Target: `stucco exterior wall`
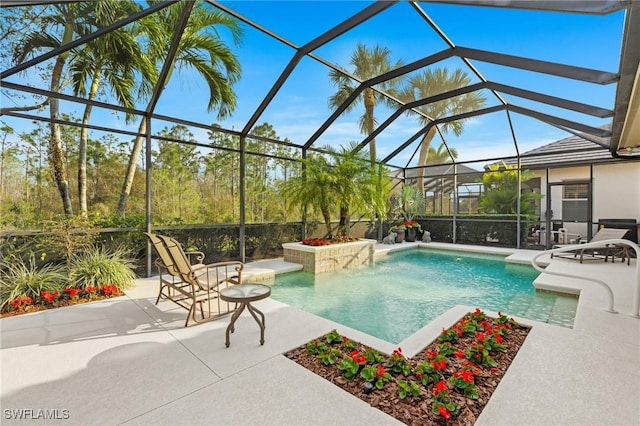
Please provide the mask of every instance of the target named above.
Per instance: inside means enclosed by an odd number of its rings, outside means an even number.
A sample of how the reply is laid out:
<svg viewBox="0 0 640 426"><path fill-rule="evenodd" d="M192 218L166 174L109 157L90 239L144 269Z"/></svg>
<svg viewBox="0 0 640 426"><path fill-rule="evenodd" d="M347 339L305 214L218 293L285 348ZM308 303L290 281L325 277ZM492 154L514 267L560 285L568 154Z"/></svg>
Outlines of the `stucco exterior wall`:
<svg viewBox="0 0 640 426"><path fill-rule="evenodd" d="M604 165L594 166L594 177L593 194L594 200L593 213L594 221L609 218L634 218L640 222L640 162L632 162L628 163L620 163L613 165Z"/></svg>
<svg viewBox="0 0 640 426"><path fill-rule="evenodd" d="M593 221L597 222L602 219L618 218L622 219L631 218L640 222L640 161L593 165L593 183L592 187L593 205ZM584 181L589 180L590 174L588 166L555 168L549 170L549 179L550 183L559 182ZM551 200L552 219L562 218L562 186L552 187ZM546 201L547 181L546 170L533 170L536 177L540 177L540 190L544 197L540 202L540 217L544 222L546 215ZM564 223L564 227L571 233L586 235L586 224L570 223ZM593 233L597 230L594 225Z"/></svg>

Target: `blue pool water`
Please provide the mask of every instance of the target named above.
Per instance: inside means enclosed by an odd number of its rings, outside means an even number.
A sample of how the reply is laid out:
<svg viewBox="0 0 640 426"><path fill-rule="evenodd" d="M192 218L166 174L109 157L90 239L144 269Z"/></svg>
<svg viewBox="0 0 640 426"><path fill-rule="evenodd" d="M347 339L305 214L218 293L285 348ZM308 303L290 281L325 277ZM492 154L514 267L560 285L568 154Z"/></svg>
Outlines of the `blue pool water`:
<svg viewBox="0 0 640 426"><path fill-rule="evenodd" d="M536 292L532 283L539 273L530 266L507 264L503 257L487 255L452 252L439 252L428 250L414 250L393 253L387 258L367 268L342 270L318 275L302 272L278 275L272 285L272 298L395 344L400 342L440 315L456 305L466 305L568 327L572 327L577 303L575 297Z"/></svg>

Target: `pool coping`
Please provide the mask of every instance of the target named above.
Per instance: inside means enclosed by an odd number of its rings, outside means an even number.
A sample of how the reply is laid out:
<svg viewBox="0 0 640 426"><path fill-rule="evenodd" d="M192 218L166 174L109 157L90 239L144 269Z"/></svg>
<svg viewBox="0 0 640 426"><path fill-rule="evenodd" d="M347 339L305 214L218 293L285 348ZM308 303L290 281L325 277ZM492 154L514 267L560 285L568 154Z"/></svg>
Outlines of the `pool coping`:
<svg viewBox="0 0 640 426"><path fill-rule="evenodd" d="M340 424L363 425L400 423L284 357L283 353L335 328L341 333L383 351L392 351L395 346L271 299L255 302L266 317L265 345L259 346L259 329L249 314L239 317L229 348L223 346L228 319L183 328L185 312L167 301L154 305L158 287L157 277L136 280L136 286L117 298L1 319L2 345L0 355L2 372L0 394L3 408L68 408L72 417L64 424L150 424L307 425ZM625 264L582 264L553 258L547 268L579 271L611 281L619 314L605 313L601 289L583 280L554 281L557 277L540 277L545 282L581 290L574 330L520 319L532 329L476 424L481 425L510 424L637 424L640 417L640 357L640 320L629 317L635 259L630 267ZM430 343L426 340L464 315L471 307L456 306L423 328L421 338L401 343L406 354ZM277 267L281 261L247 263L246 269ZM3 419L3 424L25 424L24 420Z"/></svg>

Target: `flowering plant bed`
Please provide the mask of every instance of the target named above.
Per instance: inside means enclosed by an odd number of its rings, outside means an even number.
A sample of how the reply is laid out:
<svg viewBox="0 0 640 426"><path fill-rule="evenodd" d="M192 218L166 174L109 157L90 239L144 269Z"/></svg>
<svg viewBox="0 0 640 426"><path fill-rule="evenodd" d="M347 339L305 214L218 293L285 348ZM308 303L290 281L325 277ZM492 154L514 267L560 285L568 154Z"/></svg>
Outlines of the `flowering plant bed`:
<svg viewBox="0 0 640 426"><path fill-rule="evenodd" d="M338 235L329 239L325 238L309 238L302 240L302 245L317 246L321 246L349 242L358 241L359 239L358 237L346 235Z"/></svg>
<svg viewBox="0 0 640 426"><path fill-rule="evenodd" d="M0 317L7 317L49 309L72 305L119 296L122 294L116 285L103 285L101 286L87 286L83 288L71 287L66 288L62 291L42 291L39 296L35 298L28 296L18 296L7 303L6 310L2 311Z"/></svg>
<svg viewBox="0 0 640 426"><path fill-rule="evenodd" d="M289 358L375 407L409 425L465 425L474 423L491 396L525 339L529 328L518 325L513 319L499 313L499 318L489 318L481 310L477 309L462 318L449 329L443 329L439 337L412 359L406 358L399 347L390 355L383 355L372 348L352 340L333 331L285 354Z"/></svg>

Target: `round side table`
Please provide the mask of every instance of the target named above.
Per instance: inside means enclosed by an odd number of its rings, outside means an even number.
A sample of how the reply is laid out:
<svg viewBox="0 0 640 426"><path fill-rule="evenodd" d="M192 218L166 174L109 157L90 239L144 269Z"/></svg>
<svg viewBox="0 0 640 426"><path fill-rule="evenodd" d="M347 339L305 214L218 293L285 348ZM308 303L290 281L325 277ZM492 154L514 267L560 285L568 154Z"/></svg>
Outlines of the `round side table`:
<svg viewBox="0 0 640 426"><path fill-rule="evenodd" d="M233 303L238 303L240 306L236 309L226 330L226 347L230 347L230 334L235 331L234 325L237 319L246 307L258 324L261 330L260 343L262 346L264 343L265 318L263 313L251 305L252 302L264 299L270 296L272 290L269 286L261 284L239 284L225 288L220 291L220 296L221 300Z"/></svg>

